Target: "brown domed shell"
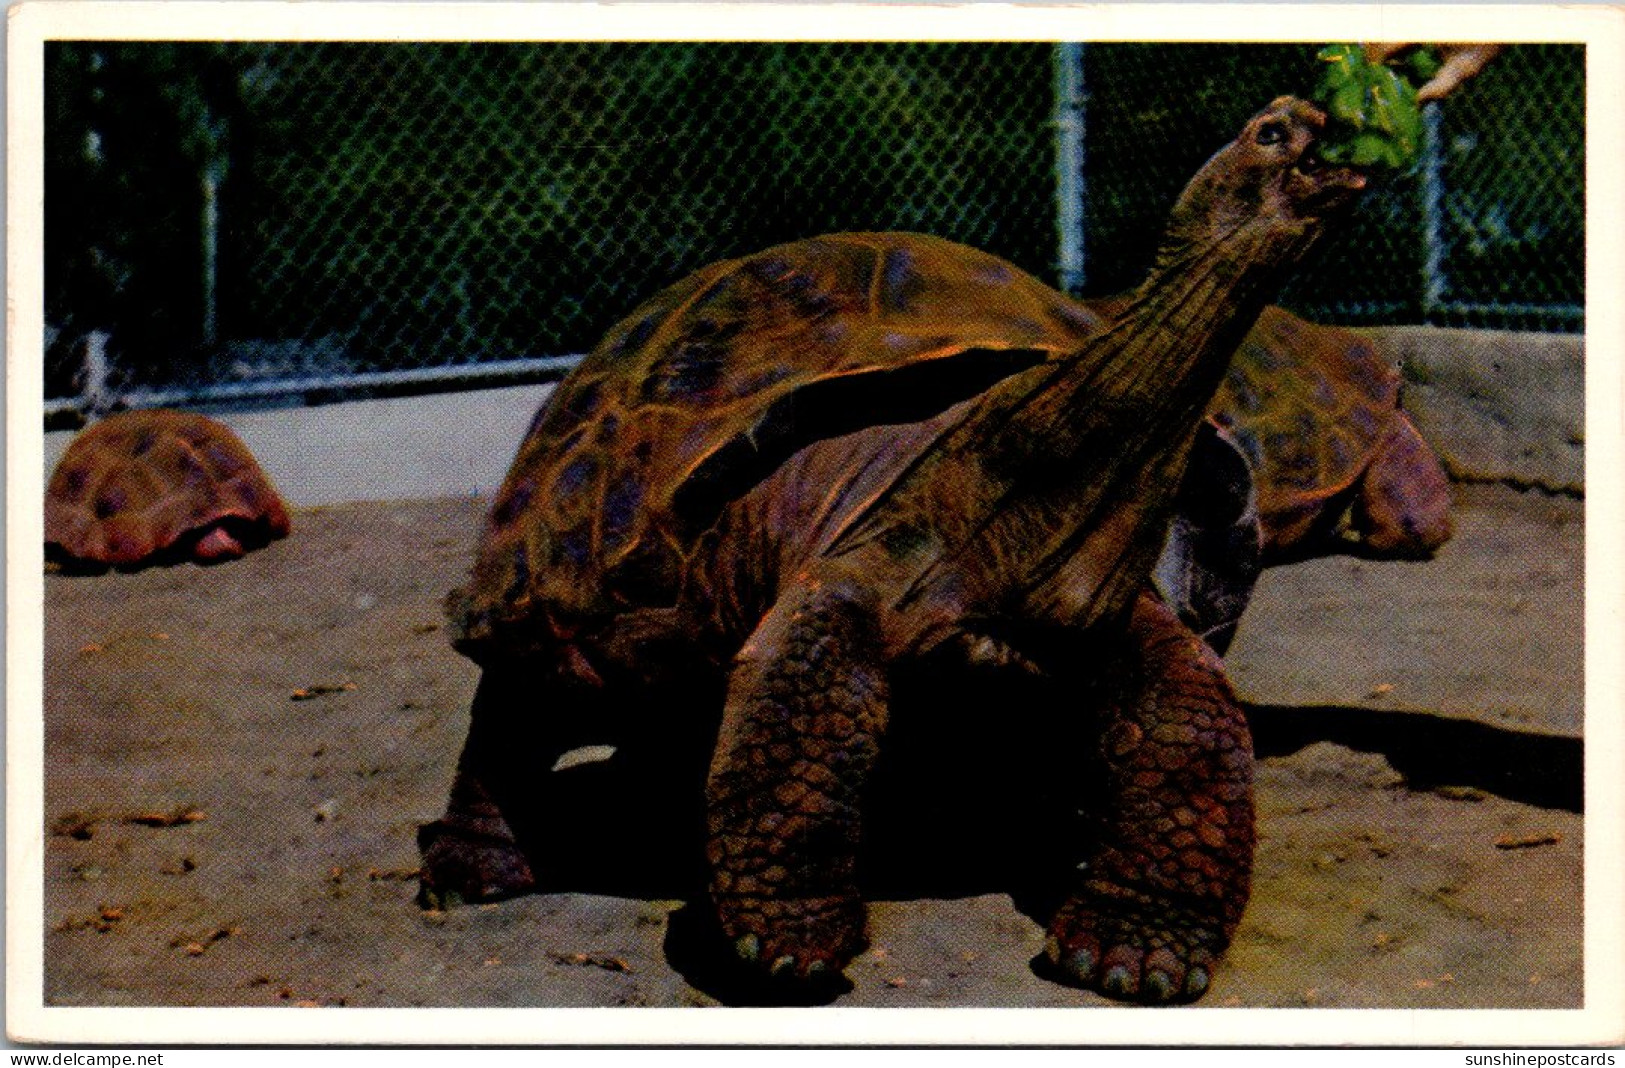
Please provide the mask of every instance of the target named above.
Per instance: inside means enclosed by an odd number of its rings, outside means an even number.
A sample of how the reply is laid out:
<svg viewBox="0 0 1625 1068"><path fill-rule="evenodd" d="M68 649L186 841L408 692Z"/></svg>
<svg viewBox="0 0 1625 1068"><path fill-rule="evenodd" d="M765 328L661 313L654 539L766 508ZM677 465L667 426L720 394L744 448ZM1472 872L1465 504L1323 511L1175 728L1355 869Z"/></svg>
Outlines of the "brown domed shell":
<svg viewBox="0 0 1625 1068"><path fill-rule="evenodd" d="M980 391L1010 373L1077 347L1103 325L1100 317L995 256L924 234L827 235L709 266L660 293L619 323L557 389L539 412L494 503L470 581L447 601L459 647L469 652L492 637L517 648L574 630L576 620L673 602L685 553L721 510L808 442L873 425L916 420Z"/></svg>
<svg viewBox="0 0 1625 1068"><path fill-rule="evenodd" d="M1260 519L1279 541L1293 541L1326 500L1350 488L1368 468L1397 413L1400 376L1363 335L1350 329L1310 323L1277 307L1267 308L1238 350L1209 415L1228 431L1247 457L1256 477Z"/></svg>
<svg viewBox="0 0 1625 1068"><path fill-rule="evenodd" d="M186 557L214 528L229 527L232 541L247 546L287 535L291 526L285 505L245 445L225 425L201 415L170 410L147 410L117 414L81 432L66 450L47 484L44 520L48 556L80 565L129 567Z"/></svg>

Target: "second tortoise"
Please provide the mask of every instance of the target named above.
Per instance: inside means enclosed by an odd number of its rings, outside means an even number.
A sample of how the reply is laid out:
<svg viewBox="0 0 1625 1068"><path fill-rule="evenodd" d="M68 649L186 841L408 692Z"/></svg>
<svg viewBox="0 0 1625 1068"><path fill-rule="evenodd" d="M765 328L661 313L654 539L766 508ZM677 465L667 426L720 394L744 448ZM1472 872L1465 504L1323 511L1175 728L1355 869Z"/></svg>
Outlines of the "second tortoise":
<svg viewBox="0 0 1625 1068"><path fill-rule="evenodd" d="M284 502L246 446L228 427L202 414L166 409L120 412L83 430L69 445L47 483L44 511L46 558L66 570L85 571L137 568L186 560L207 564L234 559L290 532L290 519Z"/></svg>

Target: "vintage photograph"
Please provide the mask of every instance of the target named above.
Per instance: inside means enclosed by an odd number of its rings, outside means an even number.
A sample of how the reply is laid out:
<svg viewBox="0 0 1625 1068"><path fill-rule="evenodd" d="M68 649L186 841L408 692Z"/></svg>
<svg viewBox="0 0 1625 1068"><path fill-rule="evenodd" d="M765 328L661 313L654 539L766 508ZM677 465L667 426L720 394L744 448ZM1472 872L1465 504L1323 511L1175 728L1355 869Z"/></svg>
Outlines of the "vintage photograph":
<svg viewBox="0 0 1625 1068"><path fill-rule="evenodd" d="M1200 1008L1581 1010L1598 1004L1587 982L1587 610L1588 48L1582 26L1562 39L1243 39L954 36L821 41L790 33L672 39L346 39L51 33L38 48L39 328L9 359L34 364L22 427L14 377L10 434L39 443L31 500L13 480L8 520L27 512L39 588L37 810L36 931L43 1008L540 1008L1023 1009Z"/></svg>

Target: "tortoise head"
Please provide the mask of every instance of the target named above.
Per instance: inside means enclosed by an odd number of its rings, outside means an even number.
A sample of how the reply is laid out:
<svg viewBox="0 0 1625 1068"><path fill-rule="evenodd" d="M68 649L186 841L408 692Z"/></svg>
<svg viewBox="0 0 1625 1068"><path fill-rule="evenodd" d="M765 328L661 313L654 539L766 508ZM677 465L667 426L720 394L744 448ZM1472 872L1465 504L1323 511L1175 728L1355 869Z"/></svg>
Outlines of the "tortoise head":
<svg viewBox="0 0 1625 1068"><path fill-rule="evenodd" d="M1279 264L1293 259L1309 246L1327 221L1348 211L1368 184L1366 175L1353 168L1328 164L1318 155L1318 143L1327 115L1313 104L1291 97L1279 97L1252 118L1233 141L1216 153L1188 184L1170 216L1168 244L1187 248L1252 247L1254 256Z"/></svg>

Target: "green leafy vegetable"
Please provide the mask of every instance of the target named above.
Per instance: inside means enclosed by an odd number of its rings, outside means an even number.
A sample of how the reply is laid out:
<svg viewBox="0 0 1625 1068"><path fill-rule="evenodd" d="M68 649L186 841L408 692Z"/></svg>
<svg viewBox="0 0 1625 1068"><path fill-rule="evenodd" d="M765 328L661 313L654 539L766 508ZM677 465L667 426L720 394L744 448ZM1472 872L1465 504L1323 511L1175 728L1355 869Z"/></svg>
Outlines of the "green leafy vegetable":
<svg viewBox="0 0 1625 1068"><path fill-rule="evenodd" d="M1418 85L1424 85L1434 77L1443 66L1442 59L1432 48L1418 47L1405 53L1402 61L1409 74L1410 81Z"/></svg>
<svg viewBox="0 0 1625 1068"><path fill-rule="evenodd" d="M1327 111L1330 122L1320 153L1329 162L1362 167L1407 168L1418 157L1422 135L1422 122L1416 87L1430 79L1441 64L1434 51L1420 47L1403 53L1396 66L1370 62L1359 44L1335 44L1322 49L1318 56L1325 66L1314 98Z"/></svg>

